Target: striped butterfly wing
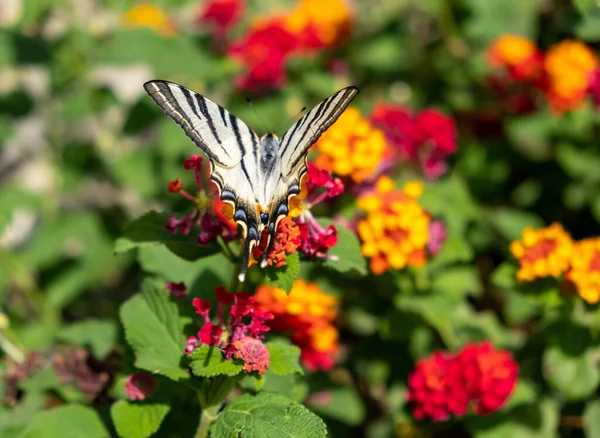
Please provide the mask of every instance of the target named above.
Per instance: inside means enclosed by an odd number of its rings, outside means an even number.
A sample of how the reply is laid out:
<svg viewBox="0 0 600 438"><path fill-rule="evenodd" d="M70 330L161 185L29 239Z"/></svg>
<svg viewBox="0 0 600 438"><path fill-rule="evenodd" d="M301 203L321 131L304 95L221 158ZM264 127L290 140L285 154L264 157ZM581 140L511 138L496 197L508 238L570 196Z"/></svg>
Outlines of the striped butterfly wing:
<svg viewBox="0 0 600 438"><path fill-rule="evenodd" d="M289 200L300 192L301 181L307 169L306 160L310 148L319 138L339 117L359 92L357 87L351 86L340 90L327 98L313 108L292 126L282 137L279 144L279 153L281 165L281 173L271 205L268 228L269 236L269 242L261 266L266 266L266 258L271 249L274 242L274 236L278 222L288 214L289 210L288 206Z"/></svg>
<svg viewBox="0 0 600 438"><path fill-rule="evenodd" d="M160 108L172 119L181 126L186 134L197 146L201 148L212 161L225 168L231 168L240 163L247 149L258 142L257 135L241 121L216 103L180 85L162 80L154 80L145 83L144 88Z"/></svg>
<svg viewBox="0 0 600 438"><path fill-rule="evenodd" d="M260 240L260 222L255 191L260 188L258 157L260 141L256 134L244 123L216 103L178 84L160 80L153 80L144 84L144 88L161 109L172 119L182 127L188 137L207 154L210 160L210 178L218 187L220 199L234 207L234 220L242 227L244 242L244 259L241 273L244 273L248 263L250 253Z"/></svg>

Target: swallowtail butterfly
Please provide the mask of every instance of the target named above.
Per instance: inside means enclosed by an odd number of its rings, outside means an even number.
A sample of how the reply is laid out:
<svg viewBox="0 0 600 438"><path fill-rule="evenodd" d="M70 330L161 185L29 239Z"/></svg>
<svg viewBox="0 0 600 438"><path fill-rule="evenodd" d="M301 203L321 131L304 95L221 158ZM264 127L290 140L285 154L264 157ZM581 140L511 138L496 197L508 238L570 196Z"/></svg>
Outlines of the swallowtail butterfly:
<svg viewBox="0 0 600 438"><path fill-rule="evenodd" d="M208 156L210 163L210 178L218 187L220 199L233 206L234 220L241 226L244 243L243 262L239 278L243 283L252 249L259 244L263 229L268 229L268 240L261 267L267 266L267 258L273 246L275 232L279 221L288 215L288 201L300 192L301 180L307 169L306 159L309 149L328 128L334 123L357 94L359 90L353 86L342 89L321 102L296 122L281 138L269 133L260 138L243 122L214 102L180 85L162 80L153 80L144 84L144 88L160 108L183 129L188 137Z"/></svg>

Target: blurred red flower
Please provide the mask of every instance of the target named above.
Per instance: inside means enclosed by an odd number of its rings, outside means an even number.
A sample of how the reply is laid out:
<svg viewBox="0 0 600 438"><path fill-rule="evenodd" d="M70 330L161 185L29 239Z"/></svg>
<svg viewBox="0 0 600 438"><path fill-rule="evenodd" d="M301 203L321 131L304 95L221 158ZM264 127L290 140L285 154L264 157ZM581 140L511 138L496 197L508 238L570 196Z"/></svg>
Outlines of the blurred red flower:
<svg viewBox="0 0 600 438"><path fill-rule="evenodd" d="M214 33L215 37L222 38L240 19L246 7L245 2L241 0L210 0L203 8L200 12L197 18L198 24L206 24L210 26Z"/></svg>
<svg viewBox="0 0 600 438"><path fill-rule="evenodd" d="M413 416L419 420L428 417L435 421L444 421L453 416L463 416L470 410L478 414L489 414L499 409L506 403L516 384L518 366L509 352L495 349L488 341L480 344L469 343L459 352L455 354L436 352L430 357L418 361L415 370L409 377L409 400L413 405Z"/></svg>

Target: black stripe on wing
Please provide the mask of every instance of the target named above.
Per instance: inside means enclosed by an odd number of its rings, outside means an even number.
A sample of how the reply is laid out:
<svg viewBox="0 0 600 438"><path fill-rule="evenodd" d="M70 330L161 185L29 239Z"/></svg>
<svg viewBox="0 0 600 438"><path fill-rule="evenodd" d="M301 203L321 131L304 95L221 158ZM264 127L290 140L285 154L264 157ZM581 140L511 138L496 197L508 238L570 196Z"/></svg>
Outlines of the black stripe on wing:
<svg viewBox="0 0 600 438"><path fill-rule="evenodd" d="M343 89L330 96L312 109L286 132L280 142L280 156L282 160L282 166L286 176L290 174L294 168L307 153L309 149L328 128L335 122L358 93L358 88L352 86Z"/></svg>
<svg viewBox="0 0 600 438"><path fill-rule="evenodd" d="M180 85L166 81L156 80L144 83L144 88L160 108L172 119L181 126L188 137L207 154L209 158L222 166L230 168L237 164L242 158L244 153L243 142L251 144L253 138L257 136L242 122L223 108L210 100ZM238 131L243 128L249 132L250 137L238 138L239 133L234 133L231 126L234 119Z"/></svg>

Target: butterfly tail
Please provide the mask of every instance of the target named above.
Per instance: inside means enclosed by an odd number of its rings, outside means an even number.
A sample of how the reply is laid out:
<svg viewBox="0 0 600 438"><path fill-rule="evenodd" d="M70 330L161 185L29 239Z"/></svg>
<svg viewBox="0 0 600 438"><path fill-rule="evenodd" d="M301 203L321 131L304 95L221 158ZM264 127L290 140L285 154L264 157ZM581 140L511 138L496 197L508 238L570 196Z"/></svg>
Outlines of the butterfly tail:
<svg viewBox="0 0 600 438"><path fill-rule="evenodd" d="M268 259L273 247L275 240L275 238L274 233L268 233L267 236L267 244L264 253L262 261L260 266L261 268L265 268L268 264Z"/></svg>
<svg viewBox="0 0 600 438"><path fill-rule="evenodd" d="M238 276L239 281L243 283L245 281L245 277L253 248L258 244L258 236L257 232L255 228L250 228L250 231L247 235L244 240L244 248L242 264L240 273Z"/></svg>

